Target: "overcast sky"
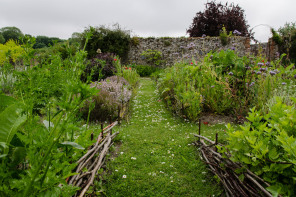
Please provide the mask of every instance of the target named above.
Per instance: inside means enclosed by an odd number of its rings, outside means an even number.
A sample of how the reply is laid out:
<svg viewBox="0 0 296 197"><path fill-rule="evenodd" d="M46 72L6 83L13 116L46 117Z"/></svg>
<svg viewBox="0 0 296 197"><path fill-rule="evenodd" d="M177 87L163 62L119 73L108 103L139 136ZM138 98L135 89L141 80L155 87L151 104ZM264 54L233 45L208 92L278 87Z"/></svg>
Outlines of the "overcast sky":
<svg viewBox="0 0 296 197"><path fill-rule="evenodd" d="M186 36L186 29L188 29L196 12L205 10L205 4L208 0L0 0L0 27L13 26L20 28L23 33L36 36L41 35L66 39L70 37L73 32L82 32L84 28L90 26L111 25L117 22L123 29L132 30L133 35L145 37L152 36L156 37L171 36L173 37ZM246 19L251 28L254 27L255 38L262 42L266 41L271 34L268 25L277 29L282 26L287 22L296 22L296 0L233 0L227 2L233 2L241 7L245 10ZM220 0L225 4L226 0Z"/></svg>

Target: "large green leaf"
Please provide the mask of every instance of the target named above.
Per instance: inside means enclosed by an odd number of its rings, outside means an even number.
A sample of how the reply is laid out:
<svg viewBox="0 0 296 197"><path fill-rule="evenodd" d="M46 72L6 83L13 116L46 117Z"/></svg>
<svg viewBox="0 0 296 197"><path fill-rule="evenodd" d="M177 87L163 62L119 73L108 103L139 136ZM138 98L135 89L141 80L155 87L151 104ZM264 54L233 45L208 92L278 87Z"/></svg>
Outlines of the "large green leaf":
<svg viewBox="0 0 296 197"><path fill-rule="evenodd" d="M0 142L3 142L7 144L8 146L10 143L10 142L17 131L18 128L27 120L27 116L20 113L23 111L23 107L21 104L17 103L14 104L10 105L4 110L4 111L0 113ZM4 149L4 154L7 154L8 152L8 148Z"/></svg>
<svg viewBox="0 0 296 197"><path fill-rule="evenodd" d="M1 112L8 106L16 102L16 100L12 97L7 96L3 94L0 94L0 112Z"/></svg>
<svg viewBox="0 0 296 197"><path fill-rule="evenodd" d="M66 141L61 143L63 145L71 146L77 149L84 150L85 148L78 144L74 142Z"/></svg>
<svg viewBox="0 0 296 197"><path fill-rule="evenodd" d="M53 123L46 120L43 120L43 123L47 130L49 131L54 128L54 124Z"/></svg>
<svg viewBox="0 0 296 197"><path fill-rule="evenodd" d="M13 167L15 167L21 162L25 159L26 155L26 149L23 147L17 147L13 150L12 159L12 163L11 163Z"/></svg>
<svg viewBox="0 0 296 197"><path fill-rule="evenodd" d="M273 197L276 197L280 194L281 188L279 185L273 185L266 188L266 189L271 193Z"/></svg>

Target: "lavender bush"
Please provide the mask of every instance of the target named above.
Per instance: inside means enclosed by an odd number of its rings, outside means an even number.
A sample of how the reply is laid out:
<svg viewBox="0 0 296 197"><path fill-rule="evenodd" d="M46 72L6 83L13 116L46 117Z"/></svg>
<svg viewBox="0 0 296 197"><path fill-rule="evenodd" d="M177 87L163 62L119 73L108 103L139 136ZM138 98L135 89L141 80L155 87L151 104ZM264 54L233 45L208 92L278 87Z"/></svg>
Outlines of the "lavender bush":
<svg viewBox="0 0 296 197"><path fill-rule="evenodd" d="M85 119L88 115L89 109L91 107L91 103L94 103L94 107L90 114L90 121L98 121L103 122L109 120L110 116L113 120L113 118L117 117L118 112L118 108L122 108L123 105L129 102L132 94L131 90L129 90L129 85L127 81L122 77L117 76L113 76L99 82L97 81L89 85L93 88L97 88L100 92L90 100L86 104L86 105L83 109L83 116Z"/></svg>

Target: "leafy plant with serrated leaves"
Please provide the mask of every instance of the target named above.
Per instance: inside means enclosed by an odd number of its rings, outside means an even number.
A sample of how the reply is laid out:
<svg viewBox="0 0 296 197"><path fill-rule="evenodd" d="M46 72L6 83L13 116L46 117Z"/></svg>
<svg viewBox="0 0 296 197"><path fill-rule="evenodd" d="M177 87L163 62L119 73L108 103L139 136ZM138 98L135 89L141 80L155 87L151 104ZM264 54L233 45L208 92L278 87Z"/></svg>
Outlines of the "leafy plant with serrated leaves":
<svg viewBox="0 0 296 197"><path fill-rule="evenodd" d="M268 114L261 113L253 108L246 119L250 120L238 129L234 129L228 125L228 135L229 135L227 147L231 154L231 159L234 161L239 162L248 167L252 171L261 176L263 179L271 184L267 189L274 194L281 194L289 196L294 196L296 193L295 187L296 181L296 140L295 136L296 120L296 110L295 108L296 98L291 98L295 104L289 106L285 104L279 99L275 105L271 107Z"/></svg>

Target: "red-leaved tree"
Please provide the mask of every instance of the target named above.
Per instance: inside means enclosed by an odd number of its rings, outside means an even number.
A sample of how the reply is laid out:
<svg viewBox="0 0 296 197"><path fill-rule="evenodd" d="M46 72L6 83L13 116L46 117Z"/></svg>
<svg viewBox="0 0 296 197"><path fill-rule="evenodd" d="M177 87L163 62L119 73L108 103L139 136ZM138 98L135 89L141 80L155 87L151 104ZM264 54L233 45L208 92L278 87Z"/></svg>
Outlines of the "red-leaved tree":
<svg viewBox="0 0 296 197"><path fill-rule="evenodd" d="M211 36L219 36L221 30L224 24L227 31L232 31L236 30L240 36L250 36L250 32L248 30L249 26L245 19L244 10L240 7L238 5L234 5L233 3L228 6L228 4L223 5L220 3L216 3L214 0L205 4L206 8L203 12L198 12L194 18L192 23L187 32L191 37L200 37L204 35Z"/></svg>

